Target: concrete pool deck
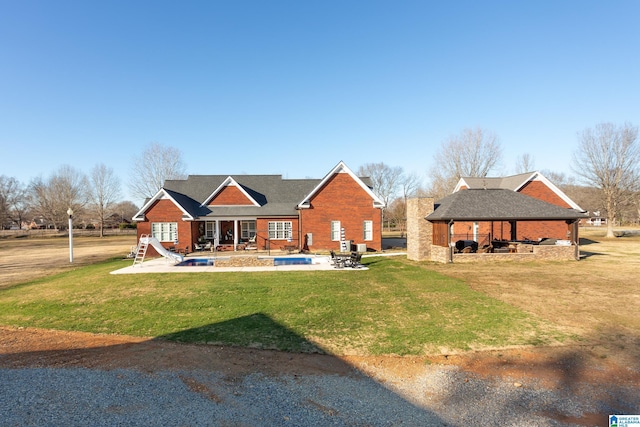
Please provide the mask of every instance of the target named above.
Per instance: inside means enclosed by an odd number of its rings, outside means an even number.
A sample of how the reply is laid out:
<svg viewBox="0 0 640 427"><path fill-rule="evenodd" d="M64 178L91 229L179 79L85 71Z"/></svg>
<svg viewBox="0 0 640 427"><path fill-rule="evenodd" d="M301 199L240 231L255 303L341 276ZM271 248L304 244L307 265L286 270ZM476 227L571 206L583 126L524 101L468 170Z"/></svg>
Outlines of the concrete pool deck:
<svg viewBox="0 0 640 427"><path fill-rule="evenodd" d="M369 270L365 265L358 268L336 268L330 261L330 257L325 255L305 255L303 257L312 258L313 264L305 264L261 266L226 267L206 266L178 266L165 258L157 258L151 259L135 266L131 265L111 272L111 274L134 274L157 273L206 273L229 272L249 272L272 271L361 271ZM301 258L300 253L299 255L262 257L260 258ZM185 259L197 259L214 258L195 254ZM221 256L221 260L229 257ZM381 253L374 256L383 256Z"/></svg>

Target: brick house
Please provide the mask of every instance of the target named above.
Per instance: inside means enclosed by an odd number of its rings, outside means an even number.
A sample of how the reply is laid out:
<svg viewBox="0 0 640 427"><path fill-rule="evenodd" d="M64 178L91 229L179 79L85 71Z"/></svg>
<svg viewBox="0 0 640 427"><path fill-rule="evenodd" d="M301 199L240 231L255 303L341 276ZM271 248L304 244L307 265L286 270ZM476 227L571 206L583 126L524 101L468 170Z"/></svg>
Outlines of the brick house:
<svg viewBox="0 0 640 427"><path fill-rule="evenodd" d="M192 252L195 245L207 242L219 250L267 249L314 250L340 250L341 239L366 246L367 250L381 251L381 212L384 205L381 199L373 193L368 178L358 177L341 161L323 179L284 179L279 175L190 175L186 180L168 180L132 219L137 222L138 238L143 234L153 235L166 247Z"/></svg>

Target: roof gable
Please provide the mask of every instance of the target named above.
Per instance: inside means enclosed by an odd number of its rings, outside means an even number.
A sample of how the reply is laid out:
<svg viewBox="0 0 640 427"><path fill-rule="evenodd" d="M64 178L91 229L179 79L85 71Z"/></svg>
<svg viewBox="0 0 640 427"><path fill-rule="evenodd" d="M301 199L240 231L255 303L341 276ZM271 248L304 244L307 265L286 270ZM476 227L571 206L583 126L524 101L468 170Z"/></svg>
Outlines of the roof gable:
<svg viewBox="0 0 640 427"><path fill-rule="evenodd" d="M153 197L148 200L145 204L133 217L133 221L144 221L147 210L157 201L167 199L174 203L183 213L183 220L194 220L197 215L193 208L196 202L183 195L163 188L161 188Z"/></svg>
<svg viewBox="0 0 640 427"><path fill-rule="evenodd" d="M372 202L374 207L380 208L384 207L384 202L377 196L373 192L366 184L349 169L343 161L340 161L306 196L298 203L297 208L302 209L309 208L311 199L314 197L335 174L342 173L346 173L372 198Z"/></svg>
<svg viewBox="0 0 640 427"><path fill-rule="evenodd" d="M213 205L216 198L220 196L230 189L234 189L240 192L245 199L242 203L227 203L223 202L218 204L219 205L227 206L234 205L245 205L262 206L243 186L239 185L235 179L229 176L202 202L201 206ZM231 197L233 198L237 200L237 197Z"/></svg>
<svg viewBox="0 0 640 427"><path fill-rule="evenodd" d="M552 191L554 194L572 208L578 211L585 211L571 199L561 190L542 174L538 171L503 177L461 177L454 190L454 193L464 189L507 189L515 192L519 192L529 183L535 181L539 181Z"/></svg>

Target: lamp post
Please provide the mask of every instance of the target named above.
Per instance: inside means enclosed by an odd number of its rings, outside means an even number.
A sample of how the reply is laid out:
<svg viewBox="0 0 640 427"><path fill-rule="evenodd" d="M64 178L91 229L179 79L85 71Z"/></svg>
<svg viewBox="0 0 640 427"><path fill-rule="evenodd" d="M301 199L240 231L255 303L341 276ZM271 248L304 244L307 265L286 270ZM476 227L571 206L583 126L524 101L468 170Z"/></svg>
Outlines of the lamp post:
<svg viewBox="0 0 640 427"><path fill-rule="evenodd" d="M68 216L69 238L69 255L70 263L73 263L73 211L70 207L67 211Z"/></svg>

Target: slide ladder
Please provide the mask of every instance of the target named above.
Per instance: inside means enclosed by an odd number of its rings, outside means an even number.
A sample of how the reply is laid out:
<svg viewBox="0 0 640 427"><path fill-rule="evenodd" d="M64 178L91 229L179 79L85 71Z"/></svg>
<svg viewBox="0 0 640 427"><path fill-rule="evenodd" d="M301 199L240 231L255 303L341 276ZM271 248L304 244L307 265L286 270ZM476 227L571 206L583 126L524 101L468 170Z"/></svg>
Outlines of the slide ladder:
<svg viewBox="0 0 640 427"><path fill-rule="evenodd" d="M141 264L144 260L149 244L148 234L142 234L140 239L136 251L136 253L133 265L134 266Z"/></svg>

